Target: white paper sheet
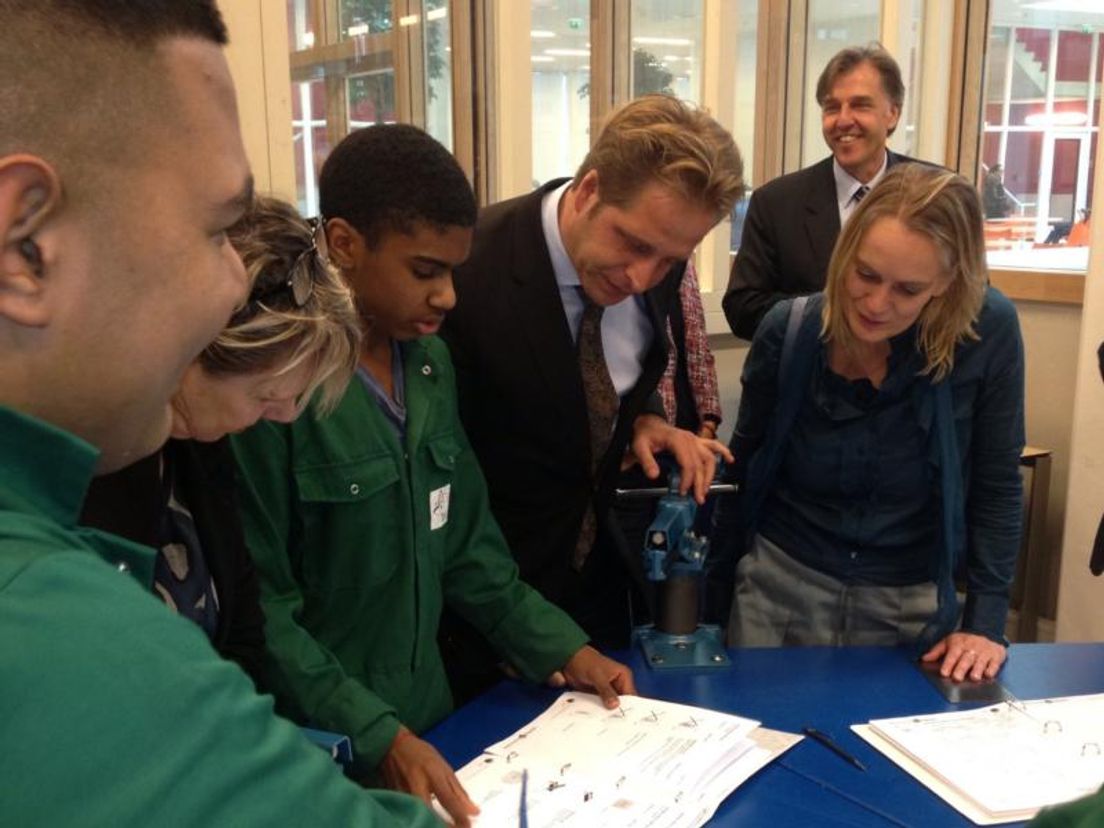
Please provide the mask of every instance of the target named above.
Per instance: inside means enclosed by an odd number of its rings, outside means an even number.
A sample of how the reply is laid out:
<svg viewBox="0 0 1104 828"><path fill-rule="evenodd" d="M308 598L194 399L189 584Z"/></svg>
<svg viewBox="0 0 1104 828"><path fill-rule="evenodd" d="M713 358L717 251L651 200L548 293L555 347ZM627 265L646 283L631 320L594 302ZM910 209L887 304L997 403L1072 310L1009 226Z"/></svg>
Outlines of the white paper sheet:
<svg viewBox="0 0 1104 828"><path fill-rule="evenodd" d="M1024 702L1002 703L975 710L870 721L869 729L878 739L872 740L869 732L855 731L978 824L1027 819L1043 807L1073 799L1096 791L1104 780L1104 694ZM960 805L964 801L971 803L970 813ZM947 788L953 792L953 799L946 795ZM979 813L988 821L980 823Z"/></svg>
<svg viewBox="0 0 1104 828"><path fill-rule="evenodd" d="M528 771L527 806L528 826L597 826L618 828L696 828L706 822L732 790L803 737L760 729L756 721L700 708L632 696L621 696L621 707L610 712L595 695L567 692L538 717L509 737L488 747L482 755L457 772L470 797L482 808L476 825L517 825L523 772Z"/></svg>

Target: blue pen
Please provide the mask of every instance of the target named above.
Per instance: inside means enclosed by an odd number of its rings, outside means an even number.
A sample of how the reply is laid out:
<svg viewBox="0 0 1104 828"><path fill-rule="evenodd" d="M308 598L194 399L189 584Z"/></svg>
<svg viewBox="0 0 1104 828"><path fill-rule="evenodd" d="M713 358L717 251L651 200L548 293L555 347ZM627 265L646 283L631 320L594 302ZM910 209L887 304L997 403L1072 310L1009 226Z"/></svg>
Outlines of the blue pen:
<svg viewBox="0 0 1104 828"><path fill-rule="evenodd" d="M527 792L528 772L526 768L522 774L522 778L519 807L519 828L528 828L527 815Z"/></svg>
<svg viewBox="0 0 1104 828"><path fill-rule="evenodd" d="M864 764L854 756L842 748L826 734L812 727L804 727L802 730L805 735L827 748L844 760L861 771L867 770Z"/></svg>

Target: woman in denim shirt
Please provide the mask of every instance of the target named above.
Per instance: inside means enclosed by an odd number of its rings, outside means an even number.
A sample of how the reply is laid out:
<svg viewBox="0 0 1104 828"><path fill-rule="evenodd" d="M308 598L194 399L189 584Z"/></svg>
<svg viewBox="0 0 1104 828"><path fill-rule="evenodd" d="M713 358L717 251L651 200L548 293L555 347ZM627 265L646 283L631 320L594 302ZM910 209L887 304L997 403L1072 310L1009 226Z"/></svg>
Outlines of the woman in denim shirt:
<svg viewBox="0 0 1104 828"><path fill-rule="evenodd" d="M862 203L844 229L832 257L825 293L776 304L756 334L743 372L743 394L732 446L742 487L740 506L719 508L715 553L738 564L728 639L735 646L915 644L925 661L941 661L941 672L957 679L995 676L1006 656L1003 632L1021 532L1021 486L1018 461L1023 444L1023 347L1015 308L987 282L979 199L966 179L937 168L910 163L891 171ZM954 581L956 573L965 577L966 601L960 616Z"/></svg>

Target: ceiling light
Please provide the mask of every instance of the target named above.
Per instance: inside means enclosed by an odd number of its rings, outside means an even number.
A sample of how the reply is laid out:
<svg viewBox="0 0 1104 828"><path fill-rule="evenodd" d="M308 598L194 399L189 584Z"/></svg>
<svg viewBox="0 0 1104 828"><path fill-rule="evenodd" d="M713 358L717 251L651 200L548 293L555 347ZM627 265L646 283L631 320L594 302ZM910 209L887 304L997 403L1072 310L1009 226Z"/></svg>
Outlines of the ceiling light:
<svg viewBox="0 0 1104 828"><path fill-rule="evenodd" d="M1096 15L1100 14L1099 0L1037 0L1037 2L1025 3L1020 7L1024 9L1044 10L1054 12L1065 12L1082 13Z"/></svg>
<svg viewBox="0 0 1104 828"><path fill-rule="evenodd" d="M641 36L631 38L634 43L645 45L687 46L694 44L692 40L684 38L652 37Z"/></svg>
<svg viewBox="0 0 1104 828"><path fill-rule="evenodd" d="M1054 126L1084 126L1088 120L1086 112L1075 111L1062 111L1050 113L1033 113L1026 116L1025 123L1030 126L1039 126L1043 127Z"/></svg>
<svg viewBox="0 0 1104 828"><path fill-rule="evenodd" d="M532 39L550 39L557 36L554 32L547 30L532 30L530 33Z"/></svg>

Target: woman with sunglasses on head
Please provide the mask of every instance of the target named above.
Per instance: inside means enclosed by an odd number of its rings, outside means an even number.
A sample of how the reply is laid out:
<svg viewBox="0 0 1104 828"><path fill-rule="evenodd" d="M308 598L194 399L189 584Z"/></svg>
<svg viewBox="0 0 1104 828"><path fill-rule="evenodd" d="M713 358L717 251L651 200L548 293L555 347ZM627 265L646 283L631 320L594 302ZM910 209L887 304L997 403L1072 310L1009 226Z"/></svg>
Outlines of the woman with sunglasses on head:
<svg viewBox="0 0 1104 828"><path fill-rule="evenodd" d="M172 438L159 452L120 471L93 481L80 522L159 549L152 588L171 609L199 624L221 655L238 663L258 684L264 671L264 641L258 582L240 527L235 488L235 465L225 437L248 428L261 419L292 422L314 394L323 411L336 403L355 369L360 337L359 324L350 293L338 272L328 264L319 222L306 222L289 203L259 196L250 212L229 231L230 241L242 259L253 285L249 300L237 310L222 333L188 369L173 400Z"/></svg>
<svg viewBox="0 0 1104 828"><path fill-rule="evenodd" d="M913 644L922 658L956 681L994 677L1006 658L1004 631L1021 532L1022 496L1018 459L1024 443L1024 355L1015 306L987 283L981 209L975 189L962 177L928 165L902 164L890 171L860 204L841 234L830 262L825 292L775 305L757 332L744 367L742 399L731 447L738 463L732 474L742 484L738 500L718 504L714 545L718 561L737 562L728 644L736 646ZM955 587L956 574L965 580L965 604L960 614Z"/></svg>

